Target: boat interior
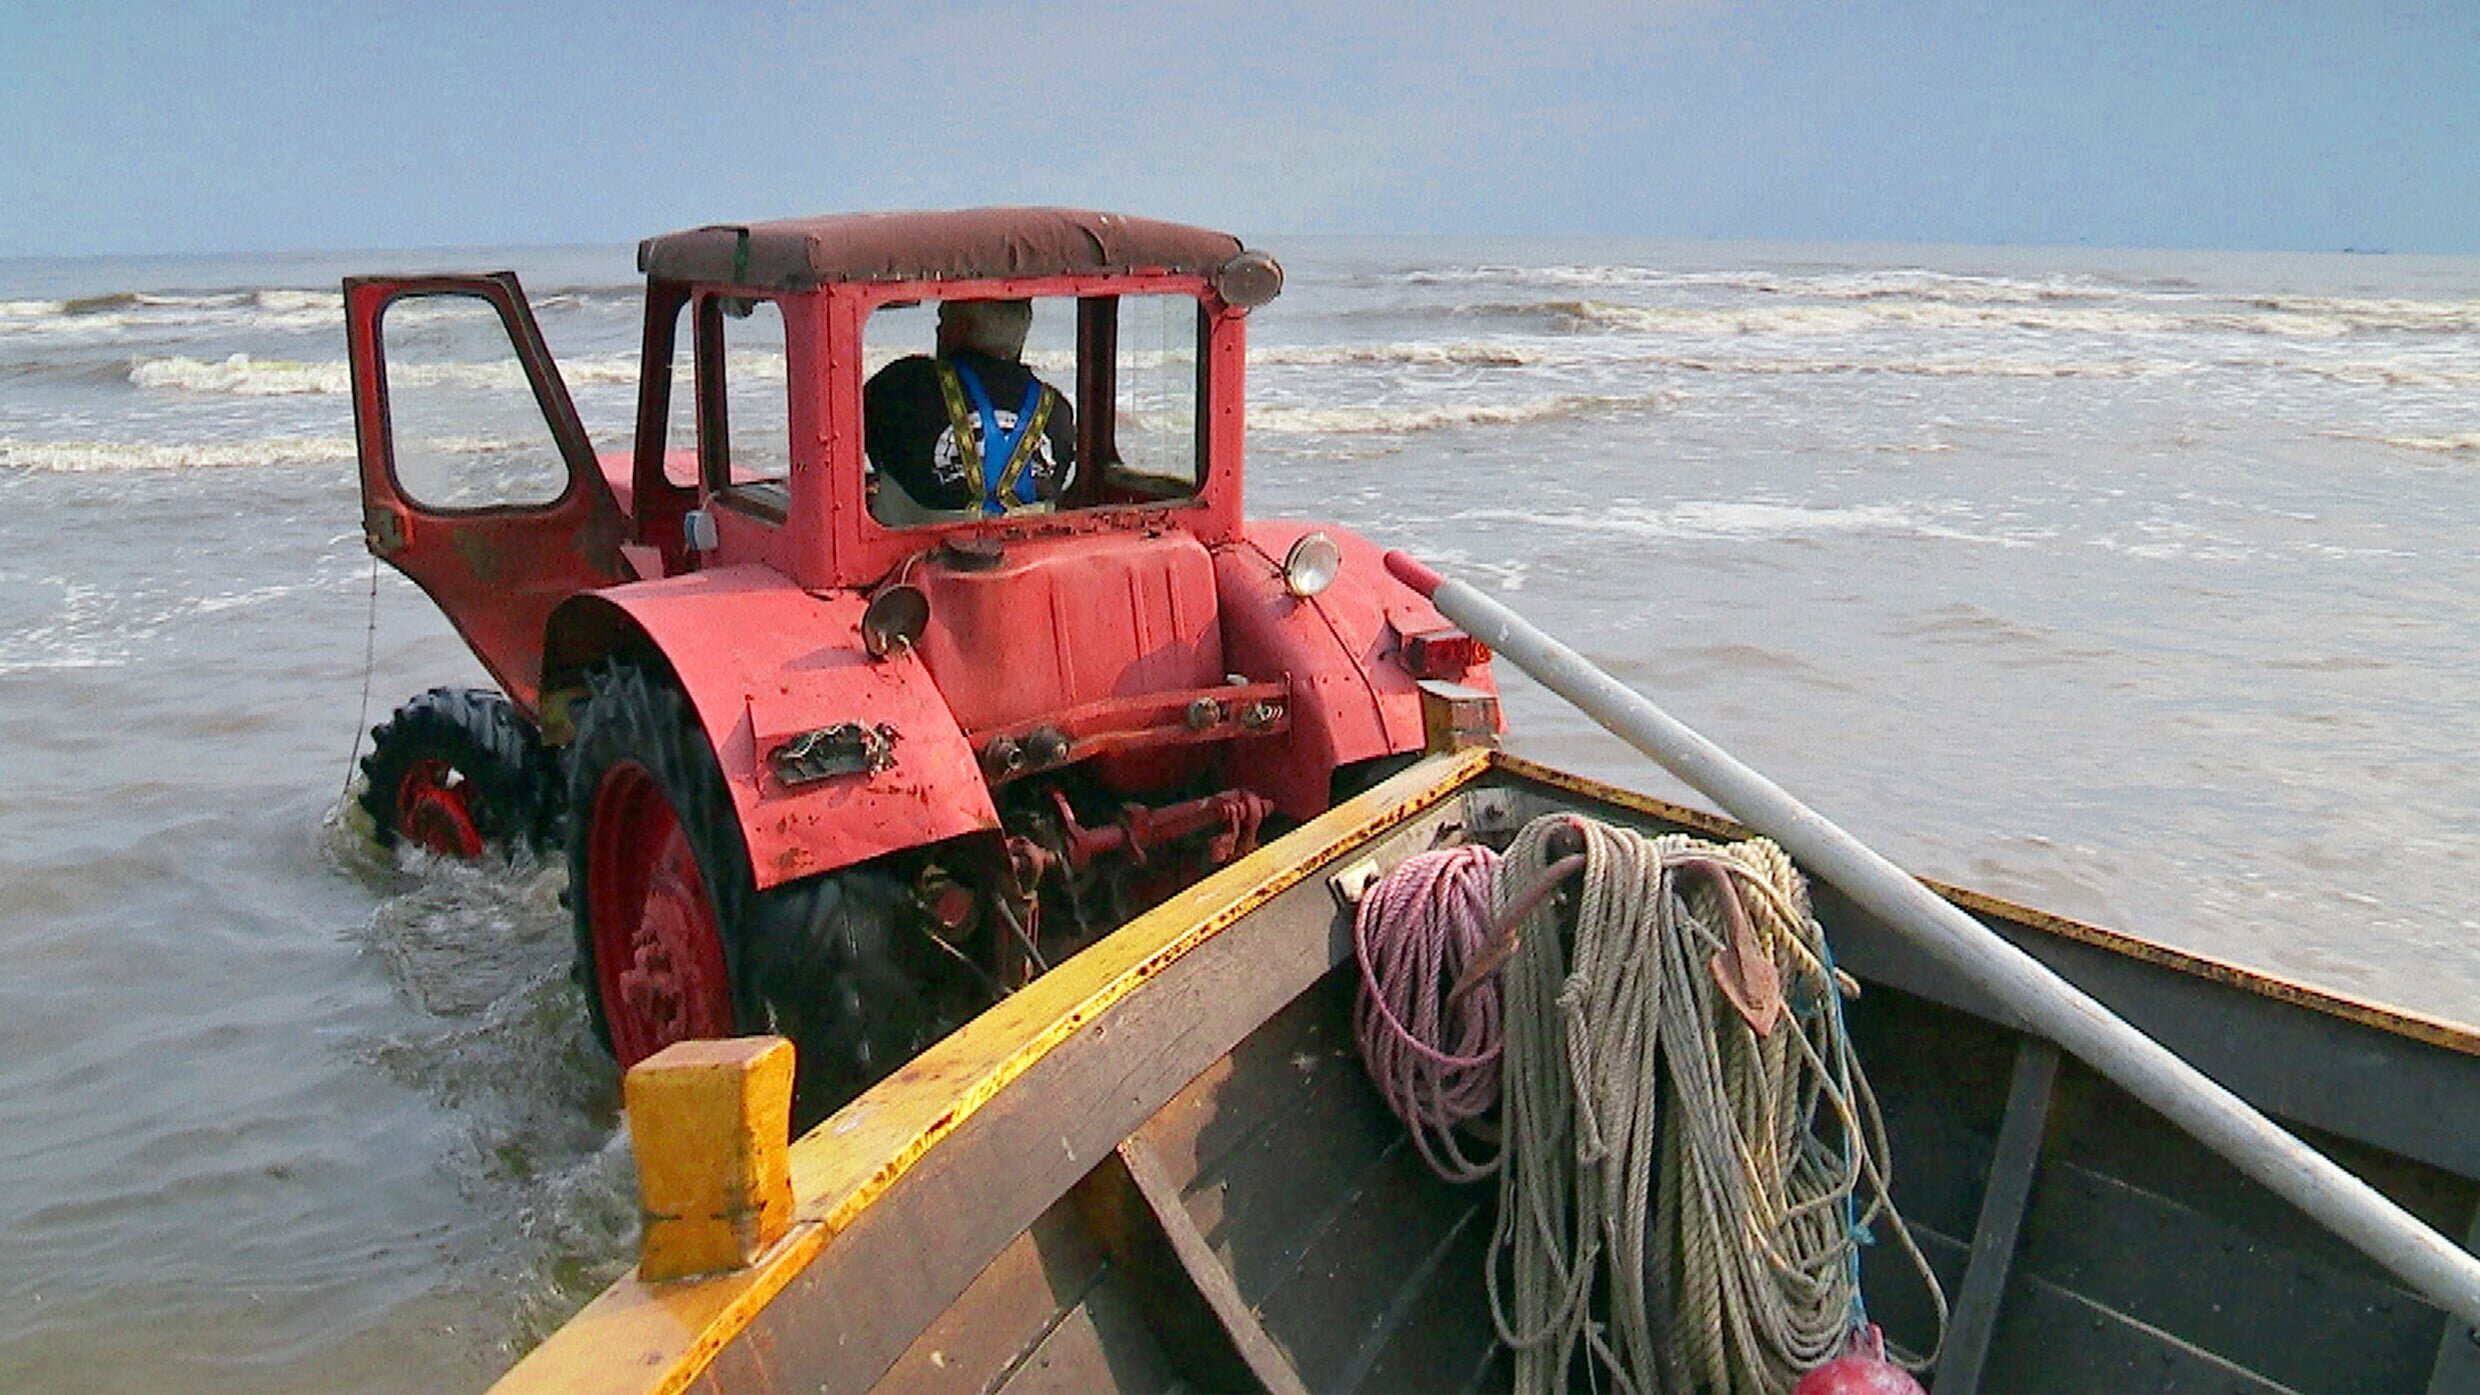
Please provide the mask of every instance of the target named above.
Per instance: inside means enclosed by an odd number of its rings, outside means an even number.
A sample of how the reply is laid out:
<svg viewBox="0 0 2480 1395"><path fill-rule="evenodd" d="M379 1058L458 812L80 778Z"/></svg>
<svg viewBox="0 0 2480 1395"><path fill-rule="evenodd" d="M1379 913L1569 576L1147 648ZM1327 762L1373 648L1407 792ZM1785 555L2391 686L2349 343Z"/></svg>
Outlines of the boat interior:
<svg viewBox="0 0 2480 1395"><path fill-rule="evenodd" d="M1351 886L1415 851L1464 838L1499 842L1538 814L1567 810L1640 829L1738 837L1727 822L1494 754L1426 764L1279 842L1010 1000L793 1145L810 1251L701 1342L692 1389L956 1391L1456 1391L1506 1389L1514 1376L1485 1281L1498 1195L1494 1183L1451 1184L1432 1174L1363 1071L1352 1040ZM1815 911L1862 990L1845 1012L1891 1139L1892 1198L1951 1307L1945 1322L1898 1244L1864 1249L1866 1312L1932 1391L2480 1391L2480 1339L2268 1190L1979 996L1827 887ZM2241 1093L2441 1232L2472 1245L2480 1199L2480 1045L2466 1032L1941 887L1986 922Z"/></svg>

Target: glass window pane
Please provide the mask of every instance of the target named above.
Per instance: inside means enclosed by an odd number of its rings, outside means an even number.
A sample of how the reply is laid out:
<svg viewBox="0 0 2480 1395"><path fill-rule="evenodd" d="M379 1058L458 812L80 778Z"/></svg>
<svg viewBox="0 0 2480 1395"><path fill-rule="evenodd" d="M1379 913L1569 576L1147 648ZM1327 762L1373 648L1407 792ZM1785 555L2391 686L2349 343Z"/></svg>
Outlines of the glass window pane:
<svg viewBox="0 0 2480 1395"><path fill-rule="evenodd" d="M688 303L684 302L676 322L665 429L664 477L670 483L687 489L697 484L695 361L692 339L692 318Z"/></svg>
<svg viewBox="0 0 2480 1395"><path fill-rule="evenodd" d="M397 484L410 503L427 510L458 511L550 505L565 493L570 475L500 313L490 302L465 293L399 297L382 311L389 429Z"/></svg>
<svg viewBox="0 0 2480 1395"><path fill-rule="evenodd" d="M1201 477L1198 453L1199 305L1185 297L1149 296L1121 300L1115 432L1116 458L1108 483L1148 497L1177 497L1194 493Z"/></svg>
<svg viewBox="0 0 2480 1395"><path fill-rule="evenodd" d="M780 310L773 302L718 298L715 304L719 314L702 318L702 328L721 335L722 438L709 443L701 433L701 456L718 485L746 491L749 500L779 513L785 504L784 486L789 472L789 393L784 331Z"/></svg>
<svg viewBox="0 0 2480 1395"><path fill-rule="evenodd" d="M873 313L864 331L864 435L872 515L885 525L910 526L1056 508L1077 479L1076 304L1070 299L890 304ZM984 450L996 439L1006 448L995 461ZM955 396L951 405L940 370L952 375Z"/></svg>

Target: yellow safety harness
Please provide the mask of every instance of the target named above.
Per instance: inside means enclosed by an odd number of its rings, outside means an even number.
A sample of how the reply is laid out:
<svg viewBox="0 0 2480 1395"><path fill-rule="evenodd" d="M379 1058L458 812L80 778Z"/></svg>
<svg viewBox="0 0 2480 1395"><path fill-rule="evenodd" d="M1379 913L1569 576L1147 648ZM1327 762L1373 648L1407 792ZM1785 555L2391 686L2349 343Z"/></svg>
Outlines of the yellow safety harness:
<svg viewBox="0 0 2480 1395"><path fill-rule="evenodd" d="M942 399L966 474L980 485L979 508L984 515L996 515L1040 503L1035 479L1027 469L1044 439L1056 394L1031 375L1014 431L1003 430L982 382L969 366L943 358L934 361ZM978 438L972 429L977 419L982 428Z"/></svg>

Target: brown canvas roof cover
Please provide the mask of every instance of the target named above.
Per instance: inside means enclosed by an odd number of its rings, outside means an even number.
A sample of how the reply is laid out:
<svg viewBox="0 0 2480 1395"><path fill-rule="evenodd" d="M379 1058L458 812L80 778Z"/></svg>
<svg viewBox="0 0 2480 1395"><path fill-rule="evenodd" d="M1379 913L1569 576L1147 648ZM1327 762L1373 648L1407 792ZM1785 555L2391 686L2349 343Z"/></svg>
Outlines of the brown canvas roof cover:
<svg viewBox="0 0 2480 1395"><path fill-rule="evenodd" d="M639 244L640 272L661 279L801 291L832 282L937 279L955 280L1112 272L1141 269L1209 274L1243 249L1237 237L1200 228L1094 211L1054 208L988 208L949 212L858 213L699 228L651 238Z"/></svg>

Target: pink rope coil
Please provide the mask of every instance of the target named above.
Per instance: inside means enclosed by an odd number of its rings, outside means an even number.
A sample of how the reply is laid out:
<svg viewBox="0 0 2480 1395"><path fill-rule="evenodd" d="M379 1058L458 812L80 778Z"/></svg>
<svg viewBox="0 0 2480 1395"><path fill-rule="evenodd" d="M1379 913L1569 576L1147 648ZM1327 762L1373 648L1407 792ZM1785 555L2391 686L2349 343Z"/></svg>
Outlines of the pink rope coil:
<svg viewBox="0 0 2480 1395"><path fill-rule="evenodd" d="M1468 967L1490 952L1498 855L1482 845L1462 845L1411 856L1366 891L1355 915L1354 944L1362 980L1354 1011L1355 1036L1369 1075L1394 1113L1410 1128L1416 1147L1432 1170L1450 1181L1476 1181L1496 1171L1497 1152L1478 1160L1468 1156L1456 1130L1497 1104L1502 1043L1500 988L1495 974L1487 974L1458 997L1450 996Z"/></svg>

